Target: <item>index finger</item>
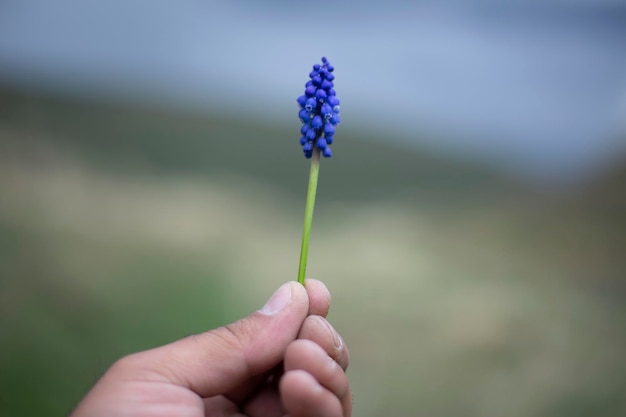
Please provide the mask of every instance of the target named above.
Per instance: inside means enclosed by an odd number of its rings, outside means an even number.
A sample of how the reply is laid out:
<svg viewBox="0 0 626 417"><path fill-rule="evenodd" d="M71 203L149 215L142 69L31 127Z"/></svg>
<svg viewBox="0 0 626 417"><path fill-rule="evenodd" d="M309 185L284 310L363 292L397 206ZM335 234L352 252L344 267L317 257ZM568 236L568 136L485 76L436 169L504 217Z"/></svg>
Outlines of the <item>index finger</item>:
<svg viewBox="0 0 626 417"><path fill-rule="evenodd" d="M316 315L326 317L330 308L331 296L328 289L321 281L314 279L305 279L305 288L309 297L309 308L308 315Z"/></svg>

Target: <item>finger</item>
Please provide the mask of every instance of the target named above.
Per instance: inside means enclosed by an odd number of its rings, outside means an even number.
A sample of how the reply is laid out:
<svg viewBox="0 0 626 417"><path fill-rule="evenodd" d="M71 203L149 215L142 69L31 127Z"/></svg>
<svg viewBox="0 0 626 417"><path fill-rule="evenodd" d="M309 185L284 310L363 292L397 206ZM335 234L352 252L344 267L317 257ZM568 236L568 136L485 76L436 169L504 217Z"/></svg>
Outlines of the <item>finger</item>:
<svg viewBox="0 0 626 417"><path fill-rule="evenodd" d="M351 408L351 399L348 379L342 368L331 358L326 353L319 345L309 340L296 340L289 345L285 354L285 360L284 364L286 374L292 371L299 370L304 371L314 378L316 382L332 393L339 400L345 415L349 415Z"/></svg>
<svg viewBox="0 0 626 417"><path fill-rule="evenodd" d="M303 286L295 282L288 282L279 288L262 309L241 320L221 328L186 338L162 347L132 355L121 360L121 369L129 368L135 378L153 379L162 380L188 388L202 397L210 397L225 393L259 375L269 371L282 361L287 345L295 339L309 309L308 295Z"/></svg>
<svg viewBox="0 0 626 417"><path fill-rule="evenodd" d="M305 279L305 285L309 298L309 315L318 315L323 317L327 316L330 306L331 298L330 293L326 286L321 281L313 279Z"/></svg>
<svg viewBox="0 0 626 417"><path fill-rule="evenodd" d="M305 319L298 335L298 339L304 339L312 341L317 344L346 371L349 363L349 352L346 345L341 337L327 320L319 316L310 316Z"/></svg>
<svg viewBox="0 0 626 417"><path fill-rule="evenodd" d="M309 300L309 314L316 314L325 316L329 310L331 298L330 293L327 288L321 281L313 279L306 279L305 286ZM266 381L270 374L275 373L277 378L282 374L282 366L280 366L280 374L273 371L260 375L249 382L227 393L227 397L236 402L240 402L247 399L249 400L250 394L256 390L260 384ZM251 403L244 410L261 409L266 409L270 406L264 403L271 397L266 392L262 395L255 394ZM280 401L277 394L277 385L274 390L274 396L272 403ZM251 411L249 414L254 415Z"/></svg>
<svg viewBox="0 0 626 417"><path fill-rule="evenodd" d="M290 417L342 417L343 410L338 398L328 390L319 384L313 376L305 371L301 370L293 370L286 373L280 381L280 390L283 403L287 412ZM350 415L346 413L346 417Z"/></svg>

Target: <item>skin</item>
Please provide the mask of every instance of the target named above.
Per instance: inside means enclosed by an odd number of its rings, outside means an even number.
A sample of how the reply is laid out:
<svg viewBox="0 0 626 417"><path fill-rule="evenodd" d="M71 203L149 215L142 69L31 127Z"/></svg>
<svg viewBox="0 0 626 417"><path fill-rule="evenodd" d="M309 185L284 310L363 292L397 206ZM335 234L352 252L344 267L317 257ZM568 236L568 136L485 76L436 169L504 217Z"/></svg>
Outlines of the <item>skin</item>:
<svg viewBox="0 0 626 417"><path fill-rule="evenodd" d="M109 369L79 404L70 417L148 416L215 417L350 417L352 405L349 383L345 371L349 362L349 351L342 339L325 318L330 306L330 293L320 281L308 279L304 286L294 282L285 283L268 302L264 308L230 325L185 338L164 346L130 355L119 360Z"/></svg>

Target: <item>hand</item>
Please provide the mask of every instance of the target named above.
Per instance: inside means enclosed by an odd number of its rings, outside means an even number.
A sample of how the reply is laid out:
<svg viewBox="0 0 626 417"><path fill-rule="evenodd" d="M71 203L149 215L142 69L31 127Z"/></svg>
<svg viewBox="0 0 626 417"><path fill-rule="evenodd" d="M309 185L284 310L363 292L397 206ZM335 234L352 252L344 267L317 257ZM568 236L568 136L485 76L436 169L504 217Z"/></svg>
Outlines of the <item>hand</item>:
<svg viewBox="0 0 626 417"><path fill-rule="evenodd" d="M352 405L348 379L345 373L349 360L348 350L341 338L325 319L330 303L330 293L320 281L307 280L305 287L295 282L289 282L280 287L263 308L247 317L227 326L185 338L170 344L122 358L109 369L75 409L71 417L149 416L222 417L270 417L287 415L291 417L350 417Z"/></svg>

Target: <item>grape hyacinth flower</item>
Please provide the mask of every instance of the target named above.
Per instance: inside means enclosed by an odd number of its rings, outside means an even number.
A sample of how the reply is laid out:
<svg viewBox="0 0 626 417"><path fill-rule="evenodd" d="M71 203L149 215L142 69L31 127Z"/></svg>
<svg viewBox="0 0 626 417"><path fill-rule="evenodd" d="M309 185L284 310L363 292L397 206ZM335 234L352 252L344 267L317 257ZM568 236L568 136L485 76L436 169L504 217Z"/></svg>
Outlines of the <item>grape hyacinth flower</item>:
<svg viewBox="0 0 626 417"><path fill-rule="evenodd" d="M298 282L304 285L311 228L318 180L320 160L320 154L326 158L332 157L330 145L334 142L335 126L340 124L339 107L340 102L336 95L333 82L334 78L334 68L326 58L322 56L322 65L315 64L312 71L309 75L310 79L305 86L305 92L297 100L299 107L299 117L302 123L300 143L305 156L311 159L311 165L305 211L305 216L298 276Z"/></svg>
<svg viewBox="0 0 626 417"><path fill-rule="evenodd" d="M327 158L333 156L329 145L333 143L336 125L340 124L340 114L339 100L334 89L334 68L324 56L321 67L318 63L313 66L313 70L309 75L310 79L305 86L305 93L296 100L300 106L299 117L302 123L300 143L303 149L306 158L312 158L315 149L319 150L323 156Z"/></svg>

